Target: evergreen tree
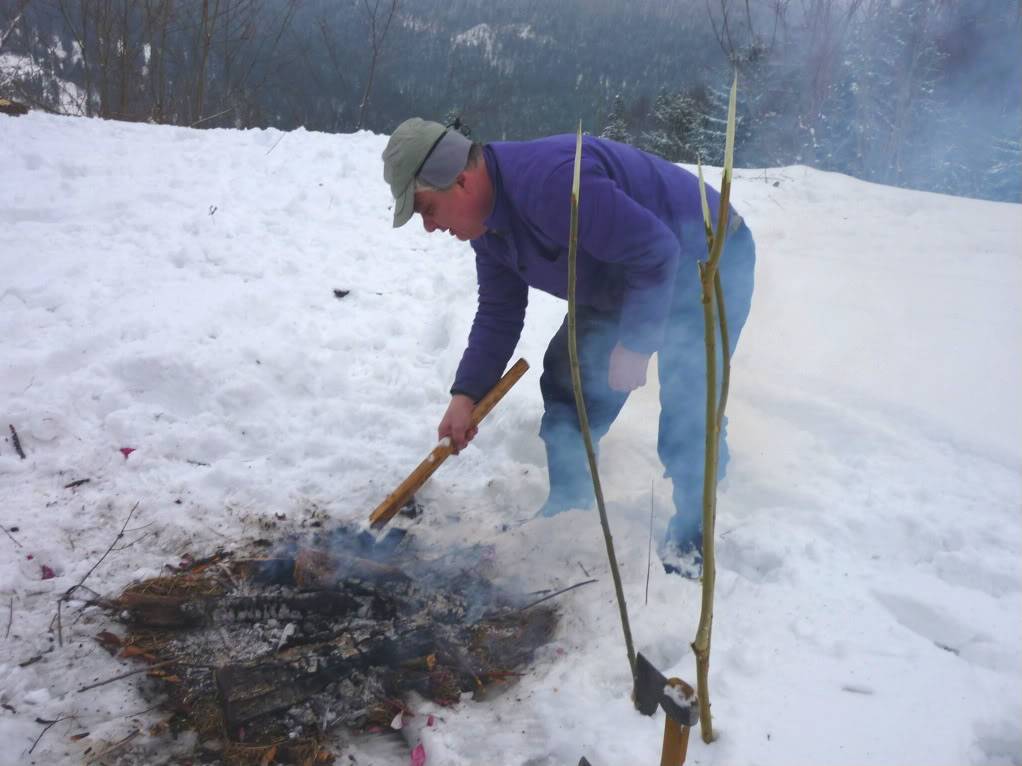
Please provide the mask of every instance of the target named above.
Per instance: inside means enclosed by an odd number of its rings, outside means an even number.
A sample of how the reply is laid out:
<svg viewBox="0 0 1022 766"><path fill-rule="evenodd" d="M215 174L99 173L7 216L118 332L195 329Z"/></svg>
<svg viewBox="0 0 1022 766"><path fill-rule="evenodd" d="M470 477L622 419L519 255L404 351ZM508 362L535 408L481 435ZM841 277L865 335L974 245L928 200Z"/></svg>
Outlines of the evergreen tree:
<svg viewBox="0 0 1022 766"><path fill-rule="evenodd" d="M691 119L693 128L690 146L696 155L692 161L698 160L704 164L718 166L723 164L726 137L728 104L731 79L726 73L722 72L719 79L711 85L699 86L688 91L688 104L693 113Z"/></svg>
<svg viewBox="0 0 1022 766"><path fill-rule="evenodd" d="M980 191L986 196L990 196L996 199L1022 203L1022 144L1018 129L1005 130L1004 135L992 142L993 161L988 170L980 178ZM1016 127L1022 123L1022 114L1016 113L1013 123Z"/></svg>
<svg viewBox="0 0 1022 766"><path fill-rule="evenodd" d="M626 4L572 0L542 8L531 3L492 4L486 0L402 0L401 22L388 31L387 48L407 55L379 57L365 127L385 133L410 115L468 119L475 138L521 140L566 131L581 117L585 125L602 125L602 136L639 145L674 161L720 164L726 91L735 68L740 74L735 160L739 166L773 166L803 163L876 181L952 193L1018 200L1022 51L1017 4L994 0L808 0L785 12L786 3L746 4L746 13L729 16L730 30L718 36L705 17L677 4L638 0ZM234 0L217 6L231 12L204 13L205 4L155 0L70 3L82 12L65 16L62 3L0 0L0 88L35 108L203 127L276 127L345 132L355 127L364 90L360 77L370 63L360 4L333 0Z"/></svg>
<svg viewBox="0 0 1022 766"><path fill-rule="evenodd" d="M627 120L627 113L624 100L620 94L615 96L611 111L607 118L600 136L604 138L622 143L632 143L632 137Z"/></svg>
<svg viewBox="0 0 1022 766"><path fill-rule="evenodd" d="M655 100L652 110L653 128L642 135L642 147L647 150L673 162L695 162L698 158L697 142L700 128L699 123L701 116L692 97L684 93L669 93L663 90Z"/></svg>
<svg viewBox="0 0 1022 766"><path fill-rule="evenodd" d="M935 96L934 83L938 73L941 57L932 28L940 8L939 0L876 0L865 8L853 31L849 90L852 103L849 118L855 130L855 151L845 166L835 168L869 179L885 183L904 183L914 175L933 175L935 157L925 147L936 132L943 106Z"/></svg>

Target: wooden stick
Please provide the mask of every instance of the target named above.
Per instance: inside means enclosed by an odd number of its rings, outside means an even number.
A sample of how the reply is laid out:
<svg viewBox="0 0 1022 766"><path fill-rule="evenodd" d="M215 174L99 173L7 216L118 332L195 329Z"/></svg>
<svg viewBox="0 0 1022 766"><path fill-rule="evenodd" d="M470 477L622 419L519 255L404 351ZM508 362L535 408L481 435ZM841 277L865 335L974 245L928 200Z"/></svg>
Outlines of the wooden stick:
<svg viewBox="0 0 1022 766"><path fill-rule="evenodd" d="M123 747L137 737L142 733L142 729L136 729L125 737L110 746L101 752L97 754L87 762L87 766L94 764L98 764L115 751Z"/></svg>
<svg viewBox="0 0 1022 766"><path fill-rule="evenodd" d="M531 602L516 611L520 612L524 611L532 607L563 594L580 587L598 582L598 579L589 579L555 591Z"/></svg>
<svg viewBox="0 0 1022 766"><path fill-rule="evenodd" d="M452 453L452 447L448 439L443 441L418 466L368 517L373 528L379 529L386 525L411 498L414 494ZM477 426L508 391L530 367L523 357L517 361L482 399L474 407L471 417L472 426Z"/></svg>
<svg viewBox="0 0 1022 766"><path fill-rule="evenodd" d="M696 659L701 738L709 745L714 739L708 683L715 580L715 523L720 434L729 381L730 362L729 347L722 348L723 381L719 399L717 388L717 367L716 334L719 318L721 338L727 340L726 318L724 314L718 268L727 234L736 116L737 71L730 90L723 174L720 191L717 228L712 233L712 244L707 262L698 262L701 284L701 301L703 306L706 359L706 379L705 453L703 485L703 560L701 610L696 636L691 645ZM712 227L706 222L708 236Z"/></svg>
<svg viewBox="0 0 1022 766"><path fill-rule="evenodd" d="M12 436L13 445L20 459L24 460L26 459L26 455L22 447L18 434L13 425L8 425Z"/></svg>
<svg viewBox="0 0 1022 766"><path fill-rule="evenodd" d="M668 714L665 718L665 724L661 758L661 766L684 766L689 743L690 727L686 725L682 725L675 721ZM695 699L695 692L689 684L677 678L670 678L667 682L670 686L680 690L682 695L688 699Z"/></svg>
<svg viewBox="0 0 1022 766"><path fill-rule="evenodd" d="M627 656L633 677L635 672L636 660L626 602L604 499L603 491L582 388L580 361L577 340L577 316L576 281L579 221L580 182L582 143L581 120L576 135L576 148L574 162L572 193L570 199L569 245L568 256L568 348L573 391L581 434L587 455L599 518L602 530L617 601Z"/></svg>
<svg viewBox="0 0 1022 766"><path fill-rule="evenodd" d="M139 505L139 500L130 510L120 530L108 548L81 579L78 583L71 587L58 599L55 620L57 627L59 645L63 647L61 611L63 602L69 601L74 592L79 588L83 586L85 581L106 558L114 549L117 542L124 536L126 528L132 517ZM53 621L51 621L51 628L52 630Z"/></svg>
<svg viewBox="0 0 1022 766"><path fill-rule="evenodd" d="M651 479L651 495L650 510L649 533L648 545L647 568L647 574L645 588L645 598L644 605L648 605L648 591L650 579L653 532L654 510L654 485Z"/></svg>
<svg viewBox="0 0 1022 766"><path fill-rule="evenodd" d="M22 545L4 525L0 525L0 529L14 542L16 546L20 548L23 547Z"/></svg>
<svg viewBox="0 0 1022 766"><path fill-rule="evenodd" d="M78 583L68 589L63 595L60 600L65 601L69 600L74 591L83 586L86 580L114 549L116 544L124 535L127 526L139 505L140 501L138 500L130 510L120 530L108 548L103 554L92 566L84 576L80 579Z"/></svg>
<svg viewBox="0 0 1022 766"><path fill-rule="evenodd" d="M69 720L70 716L63 716L55 720L47 721L36 717L36 723L46 723L45 727L36 738L28 752L30 754L32 753L43 737L53 726L65 720Z"/></svg>
<svg viewBox="0 0 1022 766"><path fill-rule="evenodd" d="M178 660L167 660L159 662L143 667L134 669L107 679L90 684L77 689L77 693L82 693L114 682L126 678L148 672L176 663Z"/></svg>

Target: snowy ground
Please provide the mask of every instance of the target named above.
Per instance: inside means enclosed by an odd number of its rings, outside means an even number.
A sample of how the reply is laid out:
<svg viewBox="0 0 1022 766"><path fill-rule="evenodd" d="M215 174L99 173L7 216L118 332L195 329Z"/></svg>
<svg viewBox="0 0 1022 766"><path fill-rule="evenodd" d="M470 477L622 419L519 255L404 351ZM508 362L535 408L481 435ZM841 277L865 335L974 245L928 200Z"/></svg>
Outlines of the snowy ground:
<svg viewBox="0 0 1022 766"><path fill-rule="evenodd" d="M86 584L108 594L179 559L324 519L359 521L430 450L474 308L474 271L469 247L411 226L393 232L378 158L384 137L189 130L34 115L0 119L0 426L15 425L29 459L19 460L8 437L0 445L0 622L0 763L74 763L156 720L134 677L79 695L77 687L123 670L91 640L108 623L100 613L65 614L63 648L50 629L57 596L82 578L111 542L135 502L128 548L111 553ZM887 188L800 167L737 172L734 199L758 240L757 292L736 362L730 410L731 463L719 500L719 565L711 682L718 741L709 747L693 736L690 764L1022 764L1022 254L1022 208ZM519 350L535 367L490 417L471 448L445 465L419 495L427 510L414 529L418 544L438 552L467 542L492 545L496 573L530 590L570 584L592 573L600 583L564 595L560 632L520 683L492 700L437 711L433 728L418 714L399 736L336 739L341 763L404 764L420 740L432 764L572 764L585 754L595 766L657 764L662 721L637 716L630 703L627 666L597 519L581 512L525 523L545 496L537 367L565 306L536 294ZM669 673L695 681L690 644L698 618L698 585L653 568L647 604L644 599L651 486L658 531L672 512L655 455L656 390L654 384L633 397L602 450L605 485L638 648ZM142 733L120 751L125 762L158 763L175 752L167 740ZM28 754L45 723L61 718Z"/></svg>

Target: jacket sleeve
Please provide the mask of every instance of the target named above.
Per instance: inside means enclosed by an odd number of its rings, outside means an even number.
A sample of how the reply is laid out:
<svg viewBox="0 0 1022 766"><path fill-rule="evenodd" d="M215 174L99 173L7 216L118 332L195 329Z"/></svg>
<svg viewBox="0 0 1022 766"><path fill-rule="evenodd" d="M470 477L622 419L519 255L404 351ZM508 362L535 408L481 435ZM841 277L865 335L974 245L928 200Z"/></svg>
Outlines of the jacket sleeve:
<svg viewBox="0 0 1022 766"><path fill-rule="evenodd" d="M482 398L502 375L521 335L528 298L528 286L514 271L489 255L483 243L472 243L475 250L478 286L478 306L469 336L468 343L457 371L451 393L469 395L475 402Z"/></svg>
<svg viewBox="0 0 1022 766"><path fill-rule="evenodd" d="M622 266L624 285L619 340L626 347L637 352L652 353L661 345L673 295L675 278L681 258L681 248L678 238L657 216L631 198L594 161L587 162L583 153L580 192L579 227L579 250L595 259ZM570 198L573 170L571 161L554 168L536 194L530 195L529 216L548 237L567 249L570 229Z"/></svg>

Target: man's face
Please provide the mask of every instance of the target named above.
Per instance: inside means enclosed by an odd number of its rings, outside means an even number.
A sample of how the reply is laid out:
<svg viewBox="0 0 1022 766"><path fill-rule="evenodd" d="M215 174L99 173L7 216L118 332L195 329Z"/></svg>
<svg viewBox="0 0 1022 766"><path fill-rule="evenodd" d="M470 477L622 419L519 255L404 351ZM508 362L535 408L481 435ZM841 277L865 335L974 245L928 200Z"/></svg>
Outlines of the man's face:
<svg viewBox="0 0 1022 766"><path fill-rule="evenodd" d="M465 241L480 237L486 232L485 219L489 213L489 209L476 190L471 180L462 173L451 188L443 191L419 191L415 193L414 210L421 215L424 227L427 232L440 231L447 232L460 240Z"/></svg>

